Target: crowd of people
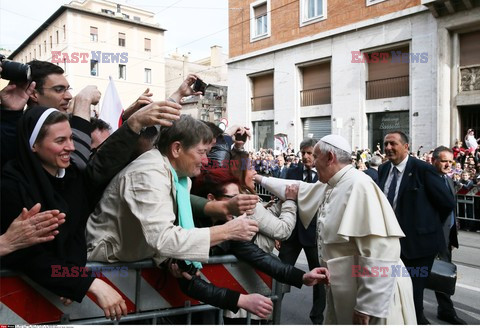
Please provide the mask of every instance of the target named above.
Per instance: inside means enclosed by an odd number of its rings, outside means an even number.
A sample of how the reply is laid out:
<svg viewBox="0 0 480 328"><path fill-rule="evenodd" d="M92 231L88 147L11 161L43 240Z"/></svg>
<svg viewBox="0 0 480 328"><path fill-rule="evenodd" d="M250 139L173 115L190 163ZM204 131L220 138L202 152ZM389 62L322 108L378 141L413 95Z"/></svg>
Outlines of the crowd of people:
<svg viewBox="0 0 480 328"><path fill-rule="evenodd" d="M90 106L100 100L101 94L95 86L86 86L73 98L62 69L51 62L31 61L32 82L24 84L12 82L0 92L1 108L1 152L2 157L0 247L2 266L18 271L59 296L65 305L81 301L88 292L93 293L107 318L119 320L127 314L126 303L121 294L102 280L90 275L64 276L53 275L53 268L85 267L87 260L111 263L149 259L175 276L183 293L198 300L225 309L225 323L244 323L247 310L258 320L268 319L274 305L268 297L256 293L242 294L201 279L200 271L211 255L231 254L280 281L297 287L312 286L313 300L309 318L316 324L400 324L429 323L423 314L423 292L426 276L351 276L353 266L369 270L374 267L424 268L430 272L434 258L446 248L445 225L452 229L450 218L455 206L454 194L448 187L449 179L460 173L459 188L468 188L469 172L478 177L479 147L471 130L466 137L466 148L438 148L424 155L410 153L408 137L401 131L390 132L384 139L384 153L356 150L341 136L329 135L319 139L305 138L296 154L290 144L284 153L261 149L257 152L246 152L243 147L252 134L248 128L234 125L223 131L213 124L181 114L182 98L200 94L191 88L199 77L191 73L167 100L154 101L148 89L123 113L120 126L113 134L106 123L91 117ZM264 187L278 197L267 204L259 201L255 185ZM294 266L302 249L306 254L310 272L304 272ZM447 314L439 310L439 316L449 322L459 319L451 305ZM425 179L415 195L409 194L418 180ZM274 248L280 249L278 258L272 255Z"/></svg>
<svg viewBox="0 0 480 328"><path fill-rule="evenodd" d="M452 149L454 156L454 163L447 175L454 181L456 189L469 191L475 186L480 186L480 143L473 144L472 137L467 144L468 137L474 135L474 130L469 129L464 143L458 139ZM302 162L301 151L295 152L290 144L288 149L276 155L274 149L263 149L249 152L250 157L254 162L257 173L266 176L285 178L287 170L292 167L297 167ZM379 144L377 150L373 152L369 149L364 149L352 151L351 156L352 165L358 169L370 175L371 170L377 168L383 163L387 161L386 154L381 152ZM410 152L409 155L432 165L433 148L428 152L421 152L422 147L416 152Z"/></svg>

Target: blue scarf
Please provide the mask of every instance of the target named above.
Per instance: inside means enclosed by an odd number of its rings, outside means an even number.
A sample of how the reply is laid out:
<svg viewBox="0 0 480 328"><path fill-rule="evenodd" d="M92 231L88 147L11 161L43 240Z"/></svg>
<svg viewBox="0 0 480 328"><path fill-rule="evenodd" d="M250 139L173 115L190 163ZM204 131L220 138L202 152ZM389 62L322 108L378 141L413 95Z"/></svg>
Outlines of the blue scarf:
<svg viewBox="0 0 480 328"><path fill-rule="evenodd" d="M170 169L172 173L174 180L176 191L176 197L178 210L179 226L186 230L191 229L195 227L194 224L192 210L190 200L190 195L188 189L188 177L183 177L179 179L177 173L170 164ZM186 260L185 262L188 264L192 263L197 269L202 269L202 266L200 262L190 261Z"/></svg>

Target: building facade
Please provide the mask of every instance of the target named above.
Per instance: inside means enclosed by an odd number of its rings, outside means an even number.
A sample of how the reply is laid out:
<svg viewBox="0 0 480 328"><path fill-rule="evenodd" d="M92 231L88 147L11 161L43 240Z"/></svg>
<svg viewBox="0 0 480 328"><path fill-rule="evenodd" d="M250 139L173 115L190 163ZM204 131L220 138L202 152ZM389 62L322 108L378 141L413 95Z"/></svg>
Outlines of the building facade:
<svg viewBox="0 0 480 328"><path fill-rule="evenodd" d="M415 151L422 146L424 150L432 149L439 144L451 145L455 139L464 137L461 110L455 110L451 100L464 101L453 91L460 81L457 75L459 59L468 56L467 69L480 63L471 47L461 48L457 39L462 40L461 33L468 31L470 40L478 40L480 27L480 9L473 1L469 10L457 4L457 12L435 18L427 5L418 0L355 0L347 2L340 0L315 0L281 1L265 0L249 1L229 0L230 58L228 63L229 121L253 127L254 139L247 147L252 148L274 148L274 136L286 135L296 150L304 137L311 136L318 138L330 133L340 134L349 140L354 147L375 149L388 131L402 130L410 136L411 151ZM469 105L478 104L478 91L474 83L465 93ZM458 26L459 37L452 33L452 26Z"/></svg>
<svg viewBox="0 0 480 328"><path fill-rule="evenodd" d="M158 97L162 98L165 93L164 30L154 20L154 13L137 8L121 5L105 0L87 0L83 2L75 1L61 7L51 16L10 55L10 59L25 63L34 59L55 62L65 70L65 75L73 90L73 96L87 85L96 85L103 94L106 90L109 80L109 75L113 78L124 108L133 102L148 88Z"/></svg>
<svg viewBox="0 0 480 328"><path fill-rule="evenodd" d="M222 118L227 118L227 67L226 62L228 55L222 52L222 46L211 46L211 53L209 57L191 62L188 55L177 54L173 54L165 58L165 73L166 97L172 94L185 79L191 73L198 75L207 85L204 97L194 96L184 100L182 107L182 113L188 114L198 119L209 121L219 124Z"/></svg>

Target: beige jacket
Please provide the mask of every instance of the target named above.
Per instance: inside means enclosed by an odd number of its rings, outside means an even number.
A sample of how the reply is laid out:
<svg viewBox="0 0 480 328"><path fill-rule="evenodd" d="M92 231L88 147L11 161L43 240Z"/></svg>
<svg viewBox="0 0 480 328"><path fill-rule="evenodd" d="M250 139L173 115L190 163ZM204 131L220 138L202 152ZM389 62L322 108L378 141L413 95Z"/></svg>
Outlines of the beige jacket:
<svg viewBox="0 0 480 328"><path fill-rule="evenodd" d="M187 230L175 225L177 208L175 196L176 192L170 168L169 160L156 149L152 149L139 157L115 176L106 189L101 200L87 222L87 255L89 261L115 262L120 261L135 261L143 259L152 258L158 265L169 258L185 259L206 262L208 258L210 243L210 232L208 228L198 228Z"/></svg>
<svg viewBox="0 0 480 328"><path fill-rule="evenodd" d="M289 200L282 202L278 202L266 210L262 204L258 203L256 207L255 212L250 218L258 222L259 226L259 232L256 237L255 242L262 250L269 253L273 251L275 244L275 240L279 240L282 241L288 239L295 227L296 221L296 214L297 206L295 202L291 200Z"/></svg>

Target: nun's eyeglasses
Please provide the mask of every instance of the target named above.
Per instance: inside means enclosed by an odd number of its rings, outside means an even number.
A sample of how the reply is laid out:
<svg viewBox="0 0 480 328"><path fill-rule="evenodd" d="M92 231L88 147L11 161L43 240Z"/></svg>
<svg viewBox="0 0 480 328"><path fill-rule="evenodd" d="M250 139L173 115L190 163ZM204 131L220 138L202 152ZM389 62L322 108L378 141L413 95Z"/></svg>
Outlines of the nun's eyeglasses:
<svg viewBox="0 0 480 328"><path fill-rule="evenodd" d="M40 89L50 89L54 91L55 93L60 94L64 94L65 92L73 90L74 89L69 86L68 87L62 86L53 86L55 87L43 88Z"/></svg>

